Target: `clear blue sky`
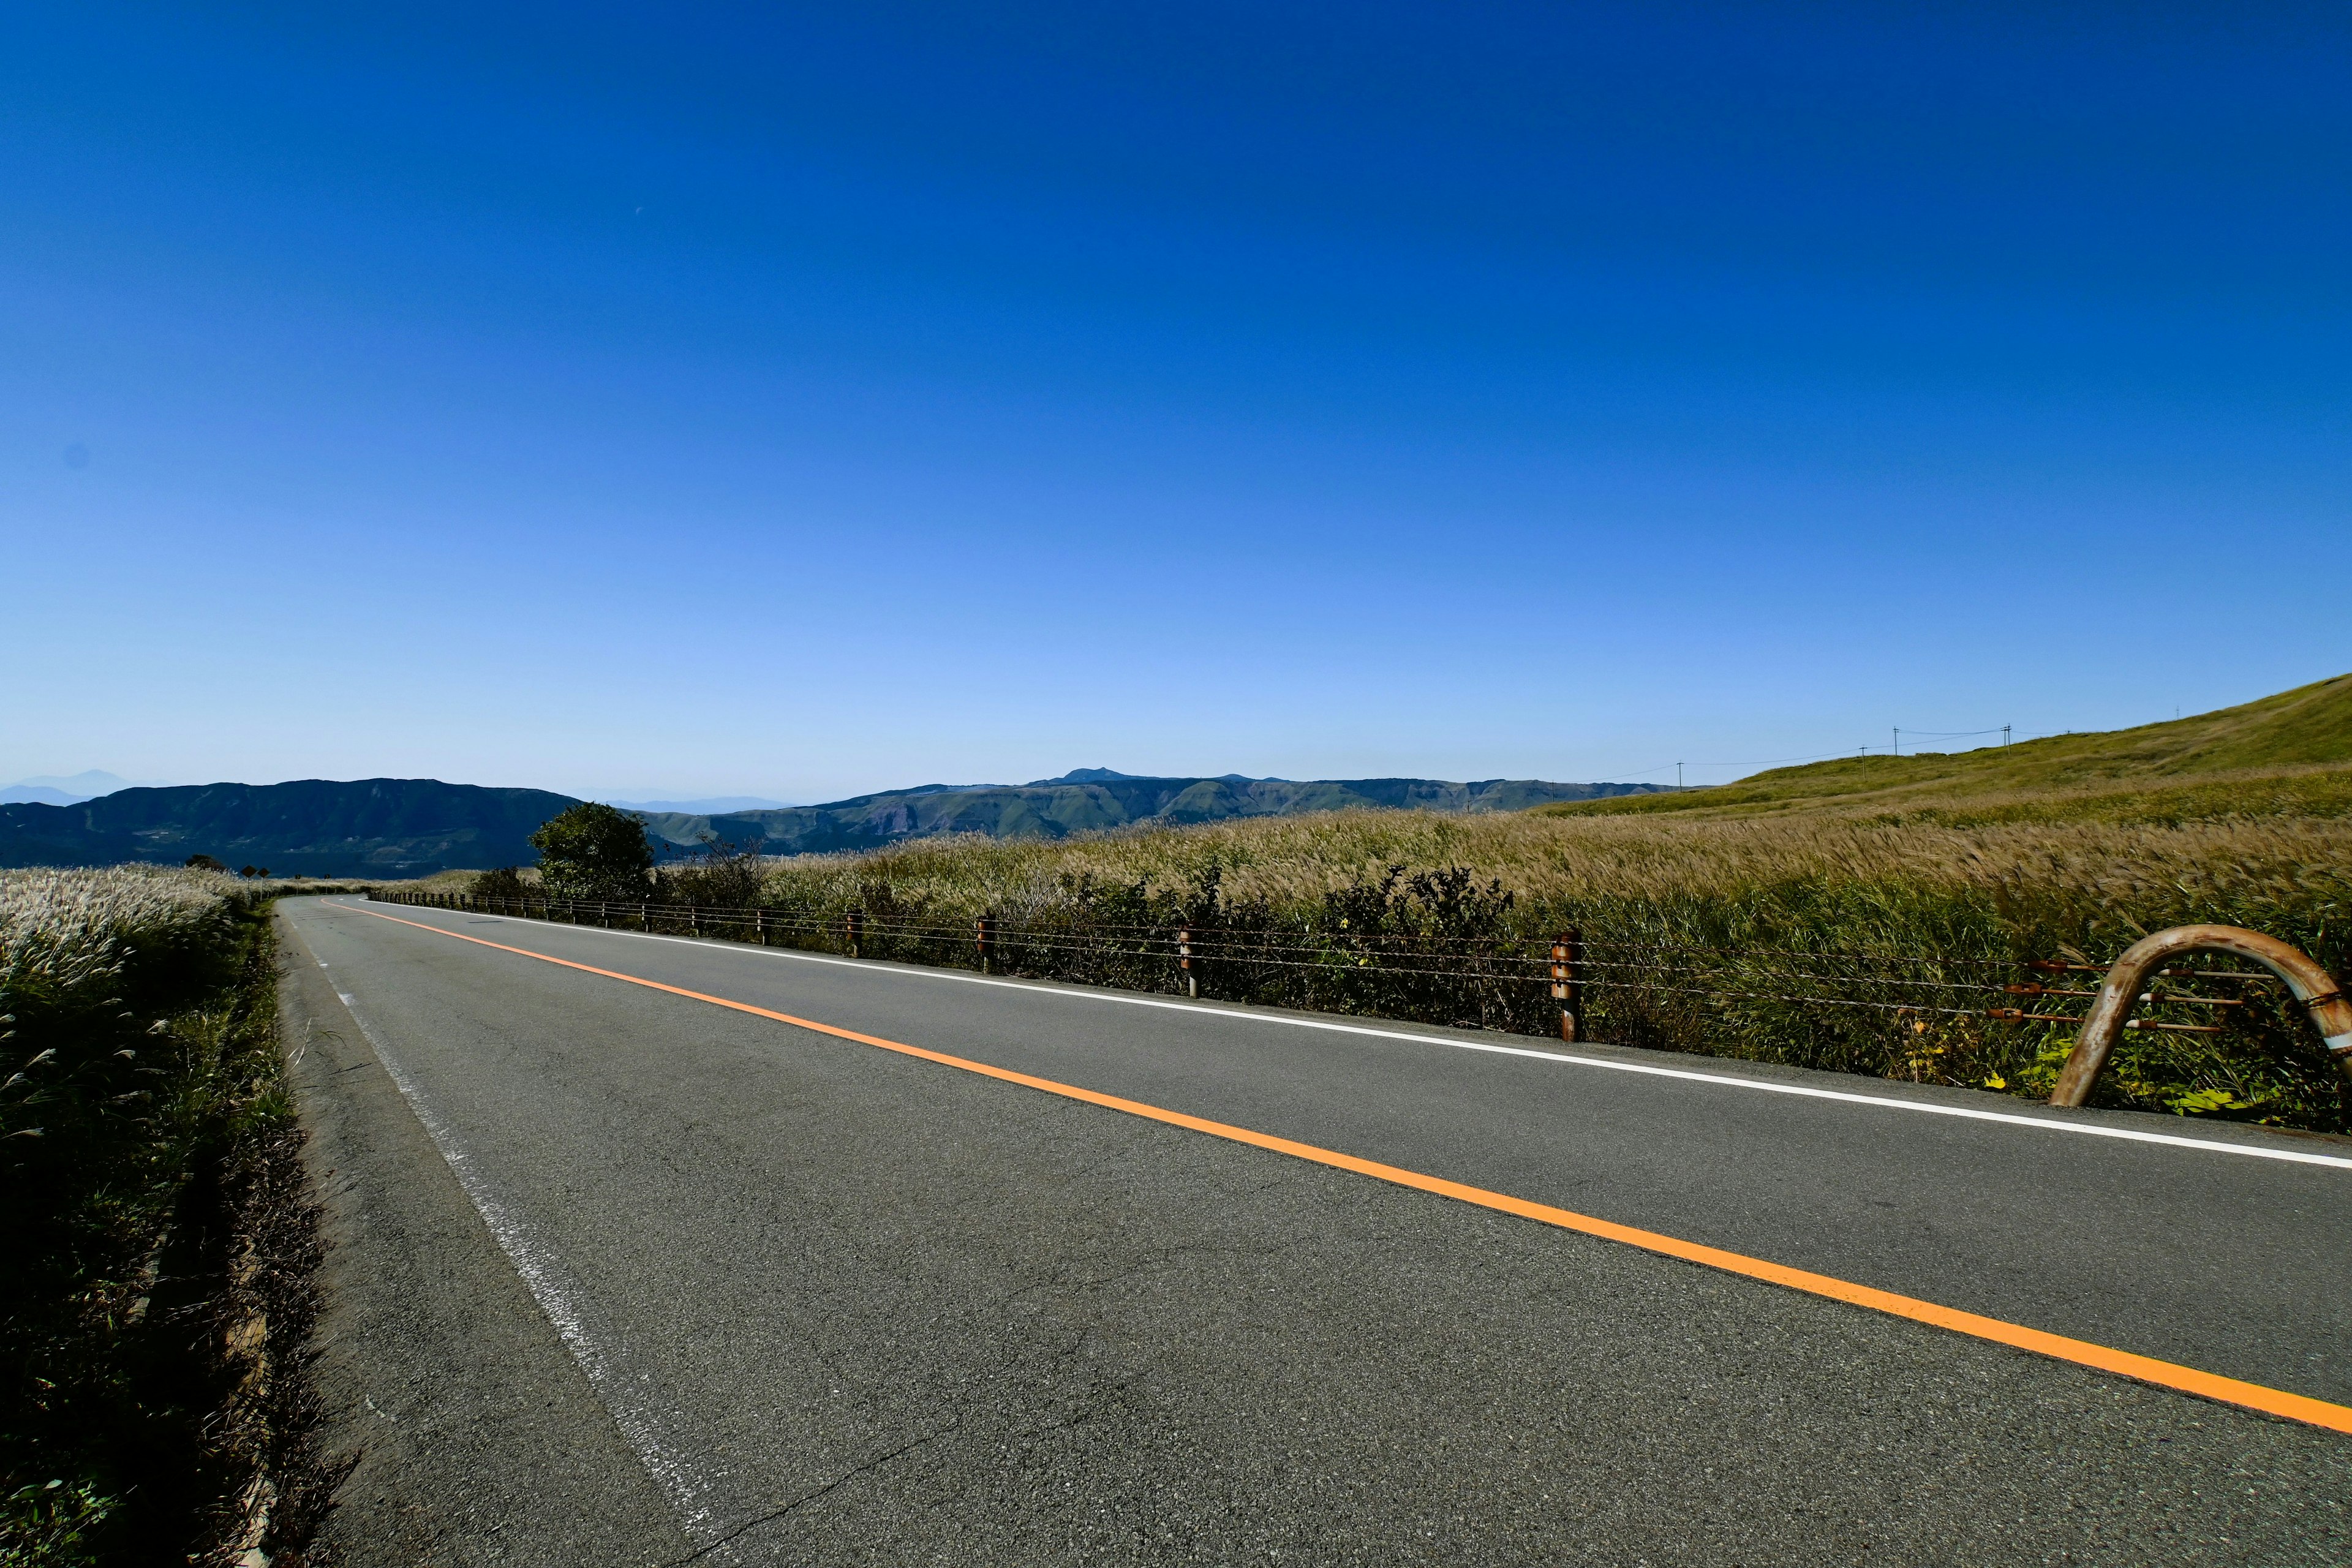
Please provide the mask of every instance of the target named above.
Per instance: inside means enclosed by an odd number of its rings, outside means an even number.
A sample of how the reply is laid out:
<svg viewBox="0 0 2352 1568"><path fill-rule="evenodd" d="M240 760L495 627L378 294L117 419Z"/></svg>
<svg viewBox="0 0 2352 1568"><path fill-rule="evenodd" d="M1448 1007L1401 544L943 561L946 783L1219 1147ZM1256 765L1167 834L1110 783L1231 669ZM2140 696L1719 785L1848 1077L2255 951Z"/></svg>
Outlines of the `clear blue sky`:
<svg viewBox="0 0 2352 1568"><path fill-rule="evenodd" d="M92 768L190 782L400 774L604 794L751 792L804 800L927 781L1022 780L1097 763L1133 772L1672 779L1934 730L2105 728L2225 704L2352 668L2343 563L2352 534L2352 15L2338 7L1224 5L641 7L139 8L9 5L0 59L0 523L6 626L0 779Z"/></svg>

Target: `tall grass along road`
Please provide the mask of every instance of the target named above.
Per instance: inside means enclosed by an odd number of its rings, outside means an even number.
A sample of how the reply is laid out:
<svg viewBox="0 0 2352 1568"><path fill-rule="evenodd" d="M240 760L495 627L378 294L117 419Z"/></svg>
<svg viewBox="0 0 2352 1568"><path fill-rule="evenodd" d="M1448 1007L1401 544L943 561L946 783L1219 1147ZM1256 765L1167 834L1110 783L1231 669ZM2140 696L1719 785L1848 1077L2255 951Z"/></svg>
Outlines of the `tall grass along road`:
<svg viewBox="0 0 2352 1568"><path fill-rule="evenodd" d="M780 942L845 952L850 921L863 922L863 956L972 964L976 921L998 926L997 968L1032 976L1175 991L1174 932L1196 932L1194 980L1217 998L1549 1036L1558 1028L1541 958L1555 935L1580 931L1587 952L1579 1016L1588 1037L1629 1045L2048 1098L2085 1007L2083 969L2052 979L2052 963L2099 968L2151 930L2207 921L2252 927L2299 946L2338 975L2352 969L2352 677L2340 677L2230 710L2110 734L2058 737L1963 754L1858 758L1769 773L1731 786L1472 816L1355 811L1041 839L929 838L858 855L715 854L662 870L658 899L679 905L759 905ZM2329 1132L2352 1131L2352 1090L2281 987L2226 979L2205 988L2158 986L2097 1089L2105 1105Z"/></svg>
<svg viewBox="0 0 2352 1568"><path fill-rule="evenodd" d="M2335 1244L2352 1205L2344 1141L2112 1111L2058 1116L1989 1094L1606 1048L1558 1051L1467 1032L1275 1012L467 914L320 900L289 904L318 1158L339 1161L330 1222L343 1239L321 1381L366 1452L327 1529L352 1563L499 1558L522 1563L1293 1560L1318 1562L2305 1562L2343 1557L2352 1270ZM1996 1341L2009 1331L2165 1364L2144 1381ZM1990 1330L1954 1331L1879 1306L1899 1299Z"/></svg>
<svg viewBox="0 0 2352 1568"><path fill-rule="evenodd" d="M312 1314L315 1239L279 1049L277 948L266 902L278 885L146 868L0 871L0 1563L11 1568L62 1568L89 1563L241 1561L251 1552L293 1565L332 1479L314 1449L302 1349Z"/></svg>

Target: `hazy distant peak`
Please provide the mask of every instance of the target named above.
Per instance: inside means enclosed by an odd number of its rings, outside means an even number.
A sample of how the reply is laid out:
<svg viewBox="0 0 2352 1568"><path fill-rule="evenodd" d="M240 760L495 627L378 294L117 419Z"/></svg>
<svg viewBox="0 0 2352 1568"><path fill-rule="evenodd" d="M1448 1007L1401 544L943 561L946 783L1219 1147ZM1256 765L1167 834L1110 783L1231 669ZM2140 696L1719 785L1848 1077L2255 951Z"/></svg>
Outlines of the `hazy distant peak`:
<svg viewBox="0 0 2352 1568"><path fill-rule="evenodd" d="M1284 779L1228 773L1222 775L1137 775L1100 767L1075 769L1057 778L1037 780L1023 787L1040 788L1066 784L1130 781L1164 777L1211 777L1216 782L1236 784L1293 782Z"/></svg>
<svg viewBox="0 0 2352 1568"><path fill-rule="evenodd" d="M0 804L72 805L133 787L167 787L163 781L131 781L102 770L88 770L73 775L36 775L0 788Z"/></svg>

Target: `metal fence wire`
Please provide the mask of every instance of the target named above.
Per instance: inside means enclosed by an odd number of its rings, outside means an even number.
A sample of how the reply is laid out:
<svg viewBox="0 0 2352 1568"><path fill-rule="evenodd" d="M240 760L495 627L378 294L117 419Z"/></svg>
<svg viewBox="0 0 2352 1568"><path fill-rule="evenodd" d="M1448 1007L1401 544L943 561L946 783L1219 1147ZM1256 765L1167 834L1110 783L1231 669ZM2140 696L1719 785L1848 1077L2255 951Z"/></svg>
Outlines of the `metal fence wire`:
<svg viewBox="0 0 2352 1568"><path fill-rule="evenodd" d="M1092 923L1079 912L1048 923L983 915L970 922L861 910L825 915L773 908L383 890L379 901L646 932L722 939L848 956L1510 1033L1677 1049L1697 1037L1734 1042L1713 1051L1929 1081L2000 1080L2000 1064L2042 1059L2053 1042L2082 1025L2093 990L2067 980L2099 969L2065 961L1683 946L1621 941L1589 931L1481 938L1288 928L1220 930L1206 926ZM2217 1036L2251 1016L2276 1011L2273 977L2258 970L2168 969L2145 995L2132 1028L2187 1036ZM1739 1050L1737 1041L1802 1038L1811 1050Z"/></svg>

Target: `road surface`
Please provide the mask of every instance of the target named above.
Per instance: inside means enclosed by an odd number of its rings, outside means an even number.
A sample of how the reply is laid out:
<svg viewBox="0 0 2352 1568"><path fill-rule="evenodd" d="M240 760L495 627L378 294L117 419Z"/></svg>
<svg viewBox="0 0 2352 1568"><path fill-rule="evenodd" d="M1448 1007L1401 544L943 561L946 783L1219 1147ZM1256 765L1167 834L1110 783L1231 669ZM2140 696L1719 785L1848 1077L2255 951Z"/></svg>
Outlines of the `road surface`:
<svg viewBox="0 0 2352 1568"><path fill-rule="evenodd" d="M2179 1391L2203 1374L2252 1384L2256 1400L2352 1405L2352 1142L2111 1113L2047 1112L2005 1098L1673 1056L1257 1010L344 900L287 902L298 1076L334 1241L320 1373L339 1444L362 1455L328 1530L351 1563L2315 1563L2352 1561L2347 1434ZM1777 1268L1989 1320L1992 1339L1772 1282ZM2169 1388L1994 1341L2013 1329L2185 1368ZM1515 1205L1737 1256L1719 1268L1509 1211Z"/></svg>

